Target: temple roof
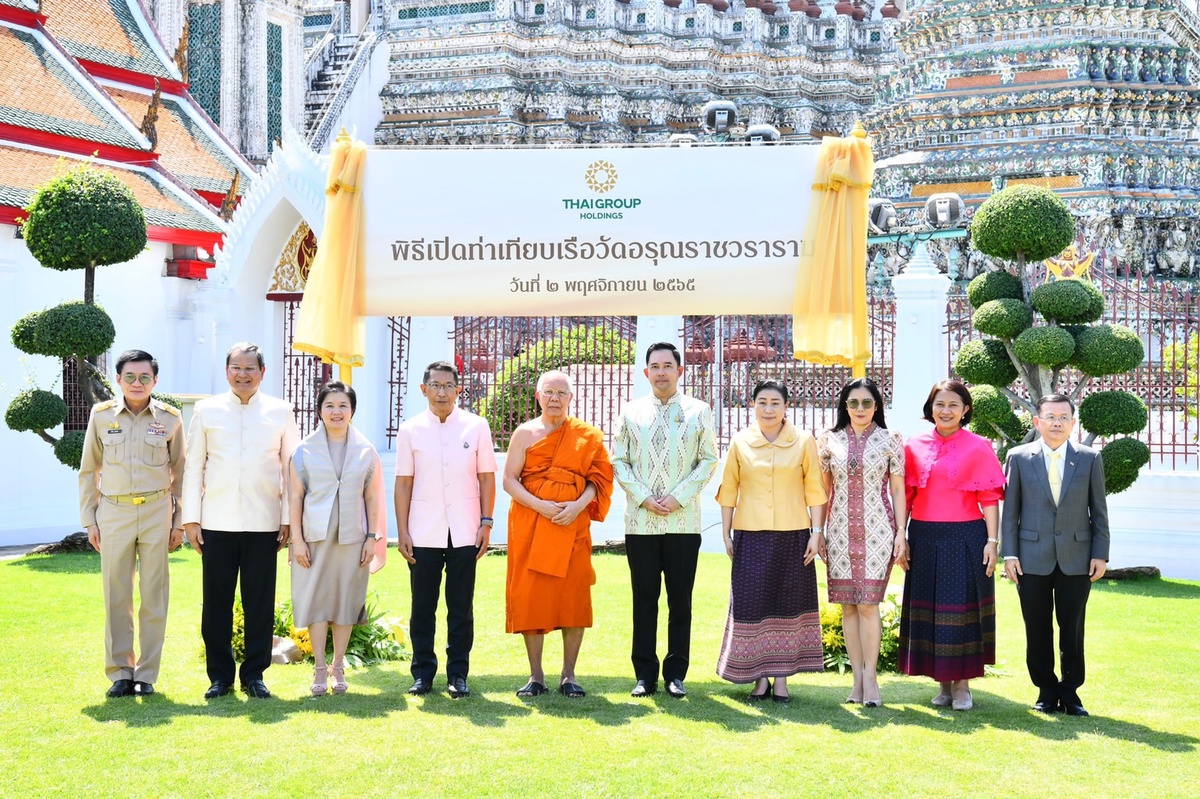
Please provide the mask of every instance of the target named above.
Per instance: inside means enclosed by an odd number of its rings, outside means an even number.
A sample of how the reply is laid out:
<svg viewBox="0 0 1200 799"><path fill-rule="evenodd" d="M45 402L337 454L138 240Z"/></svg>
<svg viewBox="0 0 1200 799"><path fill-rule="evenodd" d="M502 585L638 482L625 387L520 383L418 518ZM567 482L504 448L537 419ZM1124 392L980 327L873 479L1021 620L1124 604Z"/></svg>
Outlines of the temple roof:
<svg viewBox="0 0 1200 799"><path fill-rule="evenodd" d="M40 35L26 29L8 27L0 22L0 73L5 76L0 82L0 123L127 148L140 149L144 146L123 121L98 98L104 96L93 85L93 92L60 60L61 54Z"/></svg>
<svg viewBox="0 0 1200 799"><path fill-rule="evenodd" d="M169 187L167 180L153 169L121 168L110 164L94 163L95 168L114 175L132 189L137 200L144 209L147 225L215 233L221 233L219 225L197 209L189 206L176 189ZM53 178L60 167L62 156L0 143L0 206L25 207L36 188ZM84 162L88 159L70 159Z"/></svg>
<svg viewBox="0 0 1200 799"><path fill-rule="evenodd" d="M157 143L156 149L160 154L159 163L193 191L226 194L236 172L242 172L239 195L248 187L249 165L235 165L234 159L216 143L212 130L184 98L163 94L156 123ZM103 87L135 125L140 125L151 102L153 91L107 85Z"/></svg>
<svg viewBox="0 0 1200 799"><path fill-rule="evenodd" d="M42 0L40 12L47 17L45 26L73 57L160 78L178 79L175 70L167 65L169 61L160 41L147 23L145 13L136 0ZM139 5L136 13L131 5Z"/></svg>

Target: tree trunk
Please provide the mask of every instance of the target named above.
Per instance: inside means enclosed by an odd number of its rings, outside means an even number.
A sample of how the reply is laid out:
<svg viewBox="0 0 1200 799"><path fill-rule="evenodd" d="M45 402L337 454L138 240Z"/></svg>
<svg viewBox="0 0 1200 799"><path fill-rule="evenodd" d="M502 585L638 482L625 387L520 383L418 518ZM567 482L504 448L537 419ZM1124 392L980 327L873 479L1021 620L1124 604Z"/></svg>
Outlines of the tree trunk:
<svg viewBox="0 0 1200 799"><path fill-rule="evenodd" d="M85 304L91 305L94 304L94 286L95 268L94 264L89 264L85 269L85 276L84 299Z"/></svg>

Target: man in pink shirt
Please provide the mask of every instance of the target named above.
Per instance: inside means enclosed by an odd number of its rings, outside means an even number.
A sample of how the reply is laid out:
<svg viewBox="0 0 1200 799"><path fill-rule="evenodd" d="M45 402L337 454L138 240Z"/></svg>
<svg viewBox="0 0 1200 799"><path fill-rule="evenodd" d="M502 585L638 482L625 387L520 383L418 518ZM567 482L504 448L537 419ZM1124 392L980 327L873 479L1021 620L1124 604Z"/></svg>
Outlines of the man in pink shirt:
<svg viewBox="0 0 1200 799"><path fill-rule="evenodd" d="M437 361L425 368L421 390L428 403L428 411L402 424L398 430L395 490L395 503L399 550L409 563L411 595L410 634L413 650L411 672L415 681L407 693L420 696L431 691L438 664L433 642L442 571L446 574L448 692L453 699L468 696L469 657L474 638L473 599L477 560L486 553L493 521L496 461L487 421L456 406L460 389L457 370L450 362Z"/></svg>

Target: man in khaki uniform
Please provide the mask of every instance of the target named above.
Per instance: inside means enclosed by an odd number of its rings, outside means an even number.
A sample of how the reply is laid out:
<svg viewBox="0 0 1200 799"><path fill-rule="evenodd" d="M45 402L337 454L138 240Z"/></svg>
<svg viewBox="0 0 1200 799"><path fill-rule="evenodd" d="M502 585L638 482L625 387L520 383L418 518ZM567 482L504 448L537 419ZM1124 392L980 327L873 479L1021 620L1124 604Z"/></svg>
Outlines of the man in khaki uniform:
<svg viewBox="0 0 1200 799"><path fill-rule="evenodd" d="M84 442L79 476L81 515L91 545L100 553L106 612L106 674L113 683L106 696L150 695L158 675L167 617L169 588L168 553L179 547L183 537L179 504L185 455L185 442L179 410L150 397L157 382L158 364L148 352L130 349L119 356L116 371L122 397L93 406ZM133 576L137 568L141 606L139 613L141 657L134 659Z"/></svg>

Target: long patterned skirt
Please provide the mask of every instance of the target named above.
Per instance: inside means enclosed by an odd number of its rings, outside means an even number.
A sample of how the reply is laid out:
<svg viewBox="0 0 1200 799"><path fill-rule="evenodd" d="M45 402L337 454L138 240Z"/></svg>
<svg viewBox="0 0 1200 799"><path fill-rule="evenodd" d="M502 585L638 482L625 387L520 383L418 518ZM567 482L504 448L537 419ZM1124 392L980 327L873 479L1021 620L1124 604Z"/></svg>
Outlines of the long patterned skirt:
<svg viewBox="0 0 1200 799"><path fill-rule="evenodd" d="M995 636L994 579L987 576L982 562L987 536L986 524L982 519L964 522L926 522L913 519L910 523L908 534L910 567L905 580L899 638L898 666L907 675L931 677L940 682L977 678L984 675L986 664L995 664Z"/></svg>
<svg viewBox="0 0 1200 799"><path fill-rule="evenodd" d="M734 531L730 604L716 672L729 682L746 684L763 677L787 677L802 671L822 671L824 667L815 565L803 566L804 554L810 535L808 530L794 531Z"/></svg>

